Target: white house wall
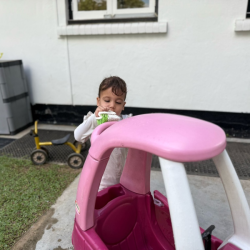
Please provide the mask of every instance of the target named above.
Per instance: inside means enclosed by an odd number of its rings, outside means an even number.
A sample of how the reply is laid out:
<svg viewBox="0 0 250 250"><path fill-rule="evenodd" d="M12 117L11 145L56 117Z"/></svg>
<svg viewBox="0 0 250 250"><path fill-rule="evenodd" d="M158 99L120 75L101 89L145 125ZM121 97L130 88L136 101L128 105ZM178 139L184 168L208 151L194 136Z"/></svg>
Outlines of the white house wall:
<svg viewBox="0 0 250 250"><path fill-rule="evenodd" d="M58 38L56 32L58 23L57 16L57 6L55 0L18 0L13 1L0 1L0 52L4 53L3 60L10 59L22 59L24 64L34 103L54 104L94 105L100 81L105 77L112 75L117 75L125 79L128 85L128 92L127 105L131 107L141 107L175 109L239 112L250 112L250 32L234 32L234 24L236 19L245 18L247 0L210 1L206 0L201 1L195 0L184 1L168 0L159 0L159 22L168 21L168 34L101 35L87 36L70 36Z"/></svg>
<svg viewBox="0 0 250 250"><path fill-rule="evenodd" d="M56 2L53 0L12 0L10 1L0 0L0 53L3 53L2 60L9 60L22 59L24 66L28 83L30 87L32 102L35 103L66 104L71 104L71 88L69 79L69 75L67 53L67 43L66 39L58 39L56 30L57 24L57 13Z"/></svg>

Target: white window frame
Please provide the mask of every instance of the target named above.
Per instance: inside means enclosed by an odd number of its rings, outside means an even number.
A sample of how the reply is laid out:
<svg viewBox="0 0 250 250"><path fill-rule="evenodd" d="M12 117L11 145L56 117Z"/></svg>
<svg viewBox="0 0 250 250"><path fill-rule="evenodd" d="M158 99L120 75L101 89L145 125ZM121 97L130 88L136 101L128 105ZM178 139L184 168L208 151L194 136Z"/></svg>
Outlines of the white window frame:
<svg viewBox="0 0 250 250"><path fill-rule="evenodd" d="M133 17L135 17L138 15L139 18L141 14L151 14L151 15L155 13L155 8L156 0L149 0L149 7L141 8L120 9L117 9L117 0L106 0L107 2L107 10L86 11L78 11L78 0L72 0L73 21L74 20L91 20L98 19L111 18L115 18L121 16L121 15L126 18L126 15L130 15L130 17L132 13Z"/></svg>

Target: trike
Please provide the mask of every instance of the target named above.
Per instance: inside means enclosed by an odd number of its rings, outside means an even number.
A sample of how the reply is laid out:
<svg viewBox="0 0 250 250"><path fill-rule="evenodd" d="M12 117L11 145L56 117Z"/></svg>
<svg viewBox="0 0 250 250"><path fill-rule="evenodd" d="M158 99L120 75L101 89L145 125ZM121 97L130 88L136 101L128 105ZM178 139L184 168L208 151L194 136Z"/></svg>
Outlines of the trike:
<svg viewBox="0 0 250 250"><path fill-rule="evenodd" d="M197 119L183 116L168 114L148 114L137 116L117 122L107 122L97 127L92 134L91 147L80 177L75 204L76 208L75 221L72 236L72 241L75 250L87 249L119 249L194 250L213 250L217 249L226 250L250 250L250 213L248 204L236 172L226 151L226 139L224 131L216 125ZM206 160L213 159L225 189L231 210L234 226L234 234L223 241L212 235L213 225L205 230L199 227L190 189L183 163ZM116 147L124 147L129 149L125 166L119 183L98 192L99 185L111 152ZM167 198L156 190L153 198L150 192L150 174L152 154L159 156L163 178L166 190Z"/></svg>
<svg viewBox="0 0 250 250"><path fill-rule="evenodd" d="M78 143L74 144L68 141L70 136L70 134L68 134L64 137L59 139L52 140L49 142L40 142L39 136L38 133L38 121L35 121L34 128L34 130L31 130L30 135L33 135L34 137L36 148L32 151L31 155L31 159L33 163L37 165L41 165L45 163L47 160L49 155L49 151L44 147L42 146L50 146L55 145L53 146L64 145L68 145L74 152L69 155L67 159L67 162L70 167L74 169L77 169L82 167L84 163L85 157L79 153L84 149L84 151L85 150L89 149L87 145L83 145L86 147L83 148L82 144Z"/></svg>

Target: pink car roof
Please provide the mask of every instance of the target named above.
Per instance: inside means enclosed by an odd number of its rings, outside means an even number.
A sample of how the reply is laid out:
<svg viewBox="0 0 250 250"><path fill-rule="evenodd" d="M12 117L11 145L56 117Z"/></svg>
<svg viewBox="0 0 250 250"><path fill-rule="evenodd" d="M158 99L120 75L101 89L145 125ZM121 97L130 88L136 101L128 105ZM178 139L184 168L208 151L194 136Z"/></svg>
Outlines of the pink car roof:
<svg viewBox="0 0 250 250"><path fill-rule="evenodd" d="M94 142L89 152L94 159L99 160L109 157L110 152L113 148L118 147L134 148L148 152L173 161L182 162L199 161L209 159L221 153L226 148L226 137L224 131L218 126L208 122L194 118L184 116L169 114L149 114L145 115L139 115L114 123L111 127L107 124L102 124L96 128L92 135L92 142Z"/></svg>

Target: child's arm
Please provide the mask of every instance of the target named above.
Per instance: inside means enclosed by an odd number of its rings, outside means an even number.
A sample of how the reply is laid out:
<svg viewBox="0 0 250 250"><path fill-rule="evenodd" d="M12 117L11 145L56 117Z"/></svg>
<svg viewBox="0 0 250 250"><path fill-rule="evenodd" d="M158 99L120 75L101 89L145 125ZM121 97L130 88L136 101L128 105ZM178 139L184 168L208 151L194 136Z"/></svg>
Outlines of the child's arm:
<svg viewBox="0 0 250 250"><path fill-rule="evenodd" d="M87 141L91 135L93 131L97 126L96 116L90 112L84 118L84 122L77 127L74 132L74 134L75 140L80 142L83 143Z"/></svg>

